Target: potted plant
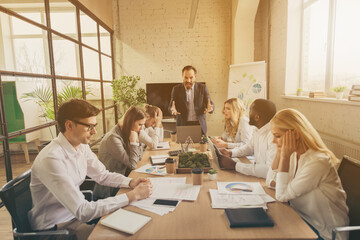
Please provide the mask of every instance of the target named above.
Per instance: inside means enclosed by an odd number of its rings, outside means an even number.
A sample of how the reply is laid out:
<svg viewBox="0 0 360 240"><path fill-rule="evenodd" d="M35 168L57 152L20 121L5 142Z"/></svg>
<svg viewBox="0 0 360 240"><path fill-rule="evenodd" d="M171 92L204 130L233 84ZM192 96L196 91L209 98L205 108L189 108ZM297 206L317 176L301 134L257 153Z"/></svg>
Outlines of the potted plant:
<svg viewBox="0 0 360 240"><path fill-rule="evenodd" d="M203 135L201 138L199 144L200 142L200 151L202 152L206 152L207 150L207 141L208 141L207 137Z"/></svg>
<svg viewBox="0 0 360 240"><path fill-rule="evenodd" d="M346 86L339 86L332 88L332 91L334 91L336 95L336 99L342 99L344 93L346 89Z"/></svg>
<svg viewBox="0 0 360 240"><path fill-rule="evenodd" d="M297 91L296 95L298 96L302 96L303 89L302 88L298 88Z"/></svg>
<svg viewBox="0 0 360 240"><path fill-rule="evenodd" d="M122 104L119 108L120 114L120 119L125 112L126 112L129 107L134 106L141 106L146 103L146 91L142 88L136 88L137 83L140 81L140 76L129 76L123 75L118 79L114 79L111 84L113 91L113 100L117 102L117 104Z"/></svg>
<svg viewBox="0 0 360 240"><path fill-rule="evenodd" d="M212 169L209 170L208 175L209 180L216 180L217 178L217 171L216 170L212 168Z"/></svg>

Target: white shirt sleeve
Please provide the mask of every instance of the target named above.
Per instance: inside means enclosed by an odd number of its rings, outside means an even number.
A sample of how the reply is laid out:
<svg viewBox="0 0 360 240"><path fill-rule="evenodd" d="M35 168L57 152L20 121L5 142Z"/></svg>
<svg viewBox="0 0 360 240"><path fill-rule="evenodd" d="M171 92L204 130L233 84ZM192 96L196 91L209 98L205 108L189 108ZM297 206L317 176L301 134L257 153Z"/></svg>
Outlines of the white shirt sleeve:
<svg viewBox="0 0 360 240"><path fill-rule="evenodd" d="M246 145L239 147L237 147L231 150L232 154L231 158L232 157L235 157L250 156L254 154L254 138L252 138Z"/></svg>
<svg viewBox="0 0 360 240"><path fill-rule="evenodd" d="M318 160L306 164L300 169L298 169L296 174L294 178L290 180L289 172L278 172L276 179L276 199L282 202L286 202L309 192L316 188L320 184L321 180L330 170L329 163L328 165L327 160ZM291 162L296 161L296 154L291 154Z"/></svg>
<svg viewBox="0 0 360 240"><path fill-rule="evenodd" d="M264 164L260 164L252 163L248 164L240 162L237 162L235 167L236 171L241 173L245 175L249 175L258 177L259 178L266 178L269 168L270 167Z"/></svg>
<svg viewBox="0 0 360 240"><path fill-rule="evenodd" d="M239 124L236 136L235 141L234 143L228 143L228 148L233 149L231 148L240 147L246 145L251 139L253 135L254 129L254 127L250 126L248 122L243 118L242 118Z"/></svg>
<svg viewBox="0 0 360 240"><path fill-rule="evenodd" d="M83 222L86 222L102 216L128 204L129 201L125 193L118 196L105 199L94 202L88 202L79 189L74 183L72 178L68 174L64 165L64 163L55 157L49 157L48 161L43 161L43 171L38 176L41 181L63 206L67 209L78 219ZM103 165L92 160L89 161L92 163L89 167L91 177L95 177L100 182L113 184L118 181L117 186L128 186L130 179L127 178L119 174L112 174L108 173ZM104 174L104 178L99 178Z"/></svg>
<svg viewBox="0 0 360 240"><path fill-rule="evenodd" d="M145 144L151 148L156 148L160 140L160 130L161 129L157 128L155 130L151 127L148 128L140 131L139 137L139 141Z"/></svg>

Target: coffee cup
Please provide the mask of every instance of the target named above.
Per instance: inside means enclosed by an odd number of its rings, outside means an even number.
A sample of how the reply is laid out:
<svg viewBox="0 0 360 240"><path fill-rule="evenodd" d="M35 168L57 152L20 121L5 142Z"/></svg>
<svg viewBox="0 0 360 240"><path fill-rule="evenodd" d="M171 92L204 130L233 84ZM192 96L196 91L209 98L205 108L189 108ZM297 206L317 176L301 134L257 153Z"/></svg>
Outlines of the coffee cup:
<svg viewBox="0 0 360 240"><path fill-rule="evenodd" d="M203 179L203 174L204 170L201 168L194 168L191 170L193 182L193 185L202 185Z"/></svg>
<svg viewBox="0 0 360 240"><path fill-rule="evenodd" d="M172 174L175 173L175 159L173 158L168 158L165 160L165 164L166 170L168 174Z"/></svg>

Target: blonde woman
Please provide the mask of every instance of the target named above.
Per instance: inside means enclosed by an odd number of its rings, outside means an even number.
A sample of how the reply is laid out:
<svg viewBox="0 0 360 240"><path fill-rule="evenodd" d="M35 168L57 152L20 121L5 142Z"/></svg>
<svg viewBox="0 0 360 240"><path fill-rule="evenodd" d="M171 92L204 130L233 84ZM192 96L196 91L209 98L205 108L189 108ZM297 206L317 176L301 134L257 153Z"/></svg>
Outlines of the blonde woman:
<svg viewBox="0 0 360 240"><path fill-rule="evenodd" d="M337 174L336 166L338 161L334 154L328 149L315 129L303 114L294 109L285 109L278 112L271 121L271 131L274 137L273 143L277 145L277 153L269 173L272 177L267 177L267 184L276 188L276 199L283 202L288 202L298 213L318 234L320 239L331 239L331 231L335 227L348 225L349 221L348 214L348 208L346 204L346 194L343 189L339 178ZM346 235L339 237L339 239L347 239Z"/></svg>
<svg viewBox="0 0 360 240"><path fill-rule="evenodd" d="M163 141L164 132L162 124L163 115L161 110L159 107L147 104L145 107L146 116L146 120L143 129L140 131L139 136L139 140L151 148L156 148L158 144L158 143Z"/></svg>
<svg viewBox="0 0 360 240"><path fill-rule="evenodd" d="M230 98L224 102L224 106L222 112L225 118L225 130L221 137L222 138L212 138L213 141L218 147L231 148L239 147L245 145L249 142L253 135L254 127L249 125L249 118L245 114L245 108L242 102L237 98Z"/></svg>

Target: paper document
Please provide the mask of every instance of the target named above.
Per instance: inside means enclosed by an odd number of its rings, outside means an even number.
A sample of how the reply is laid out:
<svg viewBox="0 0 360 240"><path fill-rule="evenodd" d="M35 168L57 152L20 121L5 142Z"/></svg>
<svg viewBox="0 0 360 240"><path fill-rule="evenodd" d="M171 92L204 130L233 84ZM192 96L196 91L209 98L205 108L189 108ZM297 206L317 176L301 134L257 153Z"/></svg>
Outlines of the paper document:
<svg viewBox="0 0 360 240"><path fill-rule="evenodd" d="M153 204L156 199L157 198L149 198L141 200L131 202L131 204L129 205L135 206L142 209L146 210L159 215L161 216L174 211L176 207L163 206L159 205L155 205Z"/></svg>
<svg viewBox="0 0 360 240"><path fill-rule="evenodd" d="M154 198L171 199L186 200L191 201L195 201L200 191L200 186L196 185L188 184L184 184L174 183L172 184L153 184L153 192L151 196L150 197Z"/></svg>
<svg viewBox="0 0 360 240"><path fill-rule="evenodd" d="M245 195L219 194L217 189L209 189L211 198L212 206L212 208L230 208L251 207L262 207L266 204L262 198L258 195Z"/></svg>
<svg viewBox="0 0 360 240"><path fill-rule="evenodd" d="M150 156L151 163L154 165L156 165L165 164L165 160L170 157L169 156L168 154L167 154L163 154L165 155L154 155Z"/></svg>
<svg viewBox="0 0 360 240"><path fill-rule="evenodd" d="M131 234L134 234L147 223L151 220L151 217L130 211L121 208L111 214L104 219L100 221L101 224L111 228Z"/></svg>
<svg viewBox="0 0 360 240"><path fill-rule="evenodd" d="M174 184L172 183L185 184L186 182L186 177L173 177L175 178L169 177L165 177L167 178L161 177L152 177L148 179L155 185L156 184Z"/></svg>
<svg viewBox="0 0 360 240"><path fill-rule="evenodd" d="M170 147L169 142L159 142L156 147L157 148L152 149L155 150L166 150L170 149Z"/></svg>
<svg viewBox="0 0 360 240"><path fill-rule="evenodd" d="M135 172L151 174L156 175L165 175L167 174L165 166L163 165L152 166L151 164L147 164L139 168L134 170Z"/></svg>
<svg viewBox="0 0 360 240"><path fill-rule="evenodd" d="M259 182L217 182L217 186L218 188L219 194L238 194L253 195L266 194L264 190Z"/></svg>

